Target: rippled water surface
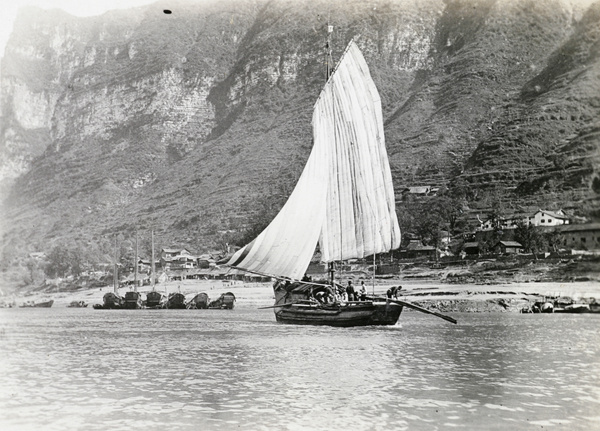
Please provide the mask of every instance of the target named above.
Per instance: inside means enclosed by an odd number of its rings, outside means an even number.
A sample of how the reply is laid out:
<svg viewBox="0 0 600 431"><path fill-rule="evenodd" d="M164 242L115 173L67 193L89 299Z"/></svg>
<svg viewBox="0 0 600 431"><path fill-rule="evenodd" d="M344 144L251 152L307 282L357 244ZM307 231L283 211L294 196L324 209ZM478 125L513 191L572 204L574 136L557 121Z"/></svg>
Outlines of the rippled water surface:
<svg viewBox="0 0 600 431"><path fill-rule="evenodd" d="M338 430L535 429L600 430L600 315L452 314L460 322L456 326L437 318L410 311L404 313L395 327L337 328L277 325L272 311L239 307L234 310L101 310L69 308L0 310L0 430Z"/></svg>

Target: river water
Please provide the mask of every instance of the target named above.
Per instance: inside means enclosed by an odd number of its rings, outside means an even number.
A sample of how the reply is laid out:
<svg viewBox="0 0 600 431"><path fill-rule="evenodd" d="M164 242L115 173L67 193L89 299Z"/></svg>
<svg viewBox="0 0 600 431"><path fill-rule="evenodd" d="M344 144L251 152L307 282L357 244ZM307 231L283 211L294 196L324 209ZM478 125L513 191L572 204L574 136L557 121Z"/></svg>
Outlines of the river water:
<svg viewBox="0 0 600 431"><path fill-rule="evenodd" d="M451 314L459 320L458 326L414 311L404 311L397 326L356 328L307 327L276 324L272 310L238 307L232 310L101 310L54 307L50 309L0 309L0 430L414 430L461 429L518 430L541 429L587 430L600 429L600 315Z"/></svg>

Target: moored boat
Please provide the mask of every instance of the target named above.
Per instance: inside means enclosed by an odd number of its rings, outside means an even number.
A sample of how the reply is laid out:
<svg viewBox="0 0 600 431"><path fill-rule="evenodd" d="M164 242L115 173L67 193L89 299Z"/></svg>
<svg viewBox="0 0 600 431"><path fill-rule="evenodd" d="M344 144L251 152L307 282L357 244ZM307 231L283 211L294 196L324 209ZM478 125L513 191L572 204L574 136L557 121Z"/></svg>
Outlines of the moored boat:
<svg viewBox="0 0 600 431"><path fill-rule="evenodd" d="M119 309L123 308L124 302L124 298L119 295L118 293L114 292L107 292L103 297L103 302L102 309Z"/></svg>
<svg viewBox="0 0 600 431"><path fill-rule="evenodd" d="M218 298L214 300L209 303L207 308L212 309L233 309L236 300L235 296L232 292L228 292L223 294Z"/></svg>
<svg viewBox="0 0 600 431"><path fill-rule="evenodd" d="M27 308L31 307L38 308L49 308L53 306L54 300L47 300L49 301L37 302L38 303L29 301L21 305L20 304L20 308Z"/></svg>
<svg viewBox="0 0 600 431"><path fill-rule="evenodd" d="M123 308L128 309L141 309L143 305L142 294L136 291L132 291L126 292L123 304Z"/></svg>
<svg viewBox="0 0 600 431"><path fill-rule="evenodd" d="M134 267L134 290L132 291L126 292L123 307L126 309L141 309L143 306L143 301L141 293L137 292L138 284L138 235L136 231Z"/></svg>
<svg viewBox="0 0 600 431"><path fill-rule="evenodd" d="M103 295L103 302L102 307L98 307L94 306L94 309L119 309L123 308L124 304L124 298L118 294L118 261L117 240L115 237L115 252L113 268L113 292L108 292Z"/></svg>
<svg viewBox="0 0 600 431"><path fill-rule="evenodd" d="M84 308L88 306L88 305L85 301L81 300L79 301L73 301L67 305L67 307L72 308Z"/></svg>
<svg viewBox="0 0 600 431"><path fill-rule="evenodd" d="M570 304L563 307L557 308L554 309L554 313L570 313L574 314L591 313L590 307L589 304L577 303L572 303L574 304Z"/></svg>
<svg viewBox="0 0 600 431"><path fill-rule="evenodd" d="M146 308L155 308L153 309L165 308L166 302L166 296L163 294L155 290L154 290L147 293L146 298Z"/></svg>
<svg viewBox="0 0 600 431"><path fill-rule="evenodd" d="M208 308L209 302L209 296L205 292L201 292L201 293L196 294L186 305L188 309L204 309Z"/></svg>
<svg viewBox="0 0 600 431"><path fill-rule="evenodd" d="M186 309L186 304L185 297L182 293L178 292L174 292L174 293L169 294L166 304L165 308L170 309Z"/></svg>

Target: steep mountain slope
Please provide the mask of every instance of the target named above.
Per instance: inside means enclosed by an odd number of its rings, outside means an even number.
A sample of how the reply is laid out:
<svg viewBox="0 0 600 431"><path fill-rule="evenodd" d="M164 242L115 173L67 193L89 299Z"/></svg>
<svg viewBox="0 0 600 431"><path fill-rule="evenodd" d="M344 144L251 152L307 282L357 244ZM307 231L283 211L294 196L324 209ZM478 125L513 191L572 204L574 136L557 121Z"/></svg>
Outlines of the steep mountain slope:
<svg viewBox="0 0 600 431"><path fill-rule="evenodd" d="M2 239L5 256L29 250L47 250L57 242L69 240L86 246L118 231L130 236L134 229L154 229L164 239L198 250L216 245L222 238L219 231L240 229L264 213L273 215L291 191L311 150L311 109L325 80L327 21L334 25L331 44L336 59L352 37L364 51L382 98L387 141L396 189L411 185L464 183L473 189L500 188L507 202L551 206L559 204L582 216L599 215L598 122L600 106L598 50L599 3L563 0L375 1L310 0L300 1L239 0L220 2L166 2L91 18L74 18L59 11L23 10L2 63L0 144L3 200Z"/></svg>
<svg viewBox="0 0 600 431"><path fill-rule="evenodd" d="M598 142L600 82L598 78L600 73L600 4L596 3L587 12L565 41L552 50L542 69L522 86L518 98L503 106L503 111L494 125L491 136L480 144L466 165L465 180L477 186L487 183L500 184L515 191L507 196L514 200L530 200L538 196L566 203L564 209L585 213L598 208L598 195L592 191L592 181L597 180L600 158Z"/></svg>

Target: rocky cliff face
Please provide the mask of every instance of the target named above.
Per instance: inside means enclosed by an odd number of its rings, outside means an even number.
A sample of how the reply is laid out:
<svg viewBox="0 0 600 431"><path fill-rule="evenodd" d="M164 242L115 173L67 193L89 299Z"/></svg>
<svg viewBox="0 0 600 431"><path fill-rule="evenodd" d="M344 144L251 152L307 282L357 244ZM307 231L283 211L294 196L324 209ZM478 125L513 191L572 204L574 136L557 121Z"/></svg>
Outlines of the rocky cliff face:
<svg viewBox="0 0 600 431"><path fill-rule="evenodd" d="M353 36L364 53L383 100L387 144L396 187L464 183L472 189L497 188L509 203L551 206L557 202L582 216L598 215L600 75L598 52L600 33L600 3L563 0L372 1L312 0L300 1L233 0L222 2L170 2L91 18L76 18L58 11L22 10L2 62L0 168L3 203L3 243L6 251L44 249L67 237L85 245L111 233L153 228L166 239L200 250L218 238L217 230L240 228L265 205L277 208L289 194L310 152L312 107L324 82L325 42L327 19L335 28L332 38L335 59Z"/></svg>

